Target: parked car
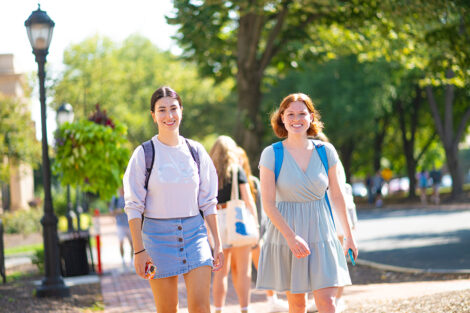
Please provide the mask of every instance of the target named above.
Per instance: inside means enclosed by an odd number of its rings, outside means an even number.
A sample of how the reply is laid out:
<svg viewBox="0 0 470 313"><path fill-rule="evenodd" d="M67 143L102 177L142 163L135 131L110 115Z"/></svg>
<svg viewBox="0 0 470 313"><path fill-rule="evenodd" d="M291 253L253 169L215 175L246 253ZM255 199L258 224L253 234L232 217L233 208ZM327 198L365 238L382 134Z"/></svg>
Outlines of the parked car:
<svg viewBox="0 0 470 313"><path fill-rule="evenodd" d="M367 189L364 183L360 182L354 182L356 183L352 183L352 190L353 196L358 197L366 197L367 195Z"/></svg>

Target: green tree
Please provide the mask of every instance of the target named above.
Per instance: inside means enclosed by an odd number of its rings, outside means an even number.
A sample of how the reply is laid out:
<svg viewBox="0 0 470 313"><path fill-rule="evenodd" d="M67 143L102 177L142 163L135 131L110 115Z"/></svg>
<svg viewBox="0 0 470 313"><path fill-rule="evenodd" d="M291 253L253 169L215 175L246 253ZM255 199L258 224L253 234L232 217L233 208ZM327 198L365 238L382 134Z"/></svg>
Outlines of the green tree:
<svg viewBox="0 0 470 313"><path fill-rule="evenodd" d="M408 2L406 6L398 6L399 1L389 1L382 2L383 11L376 13L381 16L380 31L369 32L370 36L364 40L362 47L369 47L369 52L363 56L367 58L382 56L398 62L408 69L418 68L425 74L419 84L425 88L427 99L434 122L436 130L444 148L448 168L453 179L452 194L454 198L461 196L463 191L463 176L459 168L458 146L468 129L468 122L470 118L470 111L468 90L470 86L470 26L470 2L458 0L442 1L418 1Z"/></svg>
<svg viewBox="0 0 470 313"><path fill-rule="evenodd" d="M416 195L416 179L417 167L420 161L437 138L436 133L429 110L424 107L425 93L423 89L419 84L419 81L422 76L422 71L408 71L399 77L395 85L396 89L395 95L393 100L393 108L396 113L397 123L403 147L402 154L405 157L407 174L410 184L408 198L413 199ZM399 136L396 133L395 137Z"/></svg>
<svg viewBox="0 0 470 313"><path fill-rule="evenodd" d="M376 119L383 115L383 108L389 106L390 92L389 69L386 62L358 62L355 54L326 62L322 64L306 63L299 63L300 70L291 70L284 78L277 81L267 89L265 100L266 110L271 110L280 103L283 97L292 92L302 92L310 95L321 115L321 119L324 123L324 131L339 152L343 164L348 178L362 167L369 168L364 171L370 172L370 156L377 149L372 149L376 131L372 132L376 125Z"/></svg>
<svg viewBox="0 0 470 313"><path fill-rule="evenodd" d="M8 182L10 173L9 167L11 163L17 164L20 162L24 162L34 166L38 165L38 160L40 160L40 145L36 138L34 124L31 118L30 111L25 102L17 98L6 96L0 93L0 181Z"/></svg>
<svg viewBox="0 0 470 313"><path fill-rule="evenodd" d="M97 111L90 120L82 119L73 123L66 123L59 128L56 134L56 158L53 167L54 172L61 175L61 183L64 185L79 186L82 190L98 194L101 199L108 200L114 195L122 182L122 177L129 158L128 142L126 138L126 127L120 123L107 118L106 113L102 111Z"/></svg>
<svg viewBox="0 0 470 313"><path fill-rule="evenodd" d="M91 37L76 45L69 47L64 53L65 69L57 79L54 88L54 105L57 106L64 102L72 103L79 117L85 117L97 103L128 126L128 137L134 147L153 136L157 130L150 115L150 97L157 88L164 85L169 85L179 93L183 100L184 112L184 121L182 125L182 132L185 136L200 139L214 132L226 132L233 127L234 119L233 114L225 114L224 119L219 118L230 110L234 102L232 95L233 81L229 80L219 86L214 86L214 80L200 77L194 64L177 59L168 52L162 52L146 38L138 35L132 35L119 44L99 36Z"/></svg>
<svg viewBox="0 0 470 313"><path fill-rule="evenodd" d="M354 36L350 30L361 24L366 20L375 16L376 1L322 1L289 0L265 1L215 1L173 0L176 14L168 18L168 23L179 26L177 39L184 52L183 56L197 63L202 74L217 78L218 82L236 75L237 110L236 139L247 151L253 160L261 148L260 142L265 128L261 114L263 80L268 69L283 70L296 67L299 60L308 55L317 58L334 56L334 51L326 51L322 35L336 33L343 28L350 38Z"/></svg>

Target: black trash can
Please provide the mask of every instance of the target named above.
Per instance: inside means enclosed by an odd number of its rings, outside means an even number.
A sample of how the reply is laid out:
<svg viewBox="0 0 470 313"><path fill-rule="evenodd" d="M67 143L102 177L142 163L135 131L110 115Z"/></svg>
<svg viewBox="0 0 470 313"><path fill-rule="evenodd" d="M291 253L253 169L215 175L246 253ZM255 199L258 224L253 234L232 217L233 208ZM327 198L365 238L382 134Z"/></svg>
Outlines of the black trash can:
<svg viewBox="0 0 470 313"><path fill-rule="evenodd" d="M89 235L88 231L83 231L79 232L62 233L59 237L59 245L61 264L61 268L62 276L66 277L84 275L89 275L90 269L88 262L87 248L89 241Z"/></svg>

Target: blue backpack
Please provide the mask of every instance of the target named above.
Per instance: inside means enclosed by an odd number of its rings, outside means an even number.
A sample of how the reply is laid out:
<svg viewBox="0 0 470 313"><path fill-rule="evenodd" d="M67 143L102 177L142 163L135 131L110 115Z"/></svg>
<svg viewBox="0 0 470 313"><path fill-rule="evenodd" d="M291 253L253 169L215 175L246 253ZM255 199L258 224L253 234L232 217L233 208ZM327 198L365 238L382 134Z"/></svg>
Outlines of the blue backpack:
<svg viewBox="0 0 470 313"><path fill-rule="evenodd" d="M283 161L284 153L283 143L280 141L272 144L275 156L275 171L274 169L275 178L276 183L279 176ZM322 144L317 144L312 140L316 150L322 162L328 177L328 170L329 168L328 161L324 145ZM334 228L335 225L331 207L327 193L325 191L325 197L330 213L332 220Z"/></svg>

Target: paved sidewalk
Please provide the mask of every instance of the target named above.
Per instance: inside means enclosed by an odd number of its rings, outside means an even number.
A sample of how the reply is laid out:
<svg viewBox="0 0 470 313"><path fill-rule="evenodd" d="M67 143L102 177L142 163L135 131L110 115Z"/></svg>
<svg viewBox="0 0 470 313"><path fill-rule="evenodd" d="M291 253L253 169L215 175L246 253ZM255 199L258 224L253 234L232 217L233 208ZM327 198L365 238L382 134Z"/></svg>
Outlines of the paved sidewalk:
<svg viewBox="0 0 470 313"><path fill-rule="evenodd" d="M105 273L101 277L101 284L105 307L105 312L155 312L152 294L148 282L140 278L130 269L124 269L121 262L114 218L107 216L100 217L103 267ZM346 288L344 298L345 302L352 307L358 307L367 303L377 302L381 303L392 300L405 299L444 292L470 289L470 280L457 280L453 281L413 282L404 283L386 284L354 285ZM261 313L265 312L266 297L263 291L253 290L251 298L251 313ZM229 289L224 313L231 313L240 312L235 292L229 281ZM180 313L187 313L186 293L183 280L180 276L179 289Z"/></svg>

